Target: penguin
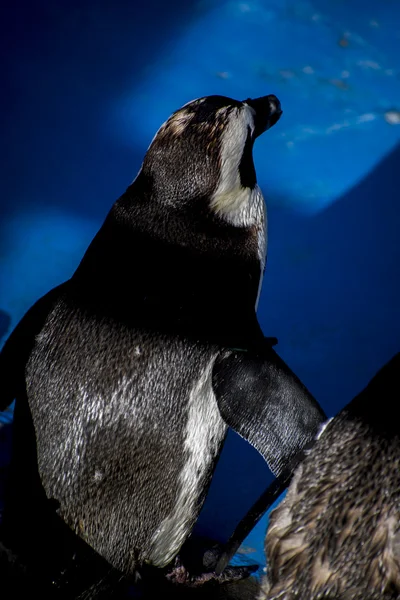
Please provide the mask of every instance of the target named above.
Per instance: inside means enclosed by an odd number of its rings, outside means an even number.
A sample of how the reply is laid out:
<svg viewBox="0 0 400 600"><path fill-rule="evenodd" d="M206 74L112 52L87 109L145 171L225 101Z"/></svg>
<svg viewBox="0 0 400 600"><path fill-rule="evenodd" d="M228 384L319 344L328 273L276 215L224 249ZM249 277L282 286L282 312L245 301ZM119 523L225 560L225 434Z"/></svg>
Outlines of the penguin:
<svg viewBox="0 0 400 600"><path fill-rule="evenodd" d="M338 600L398 600L400 596L400 432L397 416L398 383L400 372L400 352L378 371L363 391L323 427L316 442L296 471L285 498L271 514L266 538L267 574L263 582L259 600L290 600L297 598L312 600L327 598Z"/></svg>
<svg viewBox="0 0 400 600"><path fill-rule="evenodd" d="M72 560L88 551L99 557L102 577L107 569L124 577L137 577L149 568L167 571L174 580L174 562L191 532L205 498L229 426L262 454L277 476L314 436L325 416L317 402L275 351L258 324L256 310L266 258L266 209L257 181L252 152L254 140L278 121L282 113L280 102L273 94L240 102L223 96L207 96L185 104L162 125L151 142L137 177L112 207L71 278L37 301L12 332L0 356L1 410L16 398L13 451L8 497L3 520L5 540L37 560L55 563L50 581L59 588ZM56 562L54 546L61 548L62 558ZM44 554L35 548L40 538ZM72 533L80 549L75 550ZM176 568L182 577L182 564Z"/></svg>

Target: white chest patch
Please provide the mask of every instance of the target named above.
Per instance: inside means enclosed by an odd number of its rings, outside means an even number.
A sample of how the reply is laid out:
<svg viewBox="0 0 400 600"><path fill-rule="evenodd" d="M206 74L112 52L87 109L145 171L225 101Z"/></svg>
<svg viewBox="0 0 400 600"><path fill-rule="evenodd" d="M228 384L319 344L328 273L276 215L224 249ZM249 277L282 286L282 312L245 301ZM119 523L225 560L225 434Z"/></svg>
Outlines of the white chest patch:
<svg viewBox="0 0 400 600"><path fill-rule="evenodd" d="M175 507L171 514L162 522L155 532L152 539L152 549L149 556L150 561L159 568L168 564L178 552L191 529L197 516L197 503L204 483L203 479L218 454L227 429L226 425L221 418L212 388L211 375L215 359L215 355L200 378L191 391L188 406L188 415L185 432L185 437L183 450L186 461L180 475L178 483L178 490Z"/></svg>

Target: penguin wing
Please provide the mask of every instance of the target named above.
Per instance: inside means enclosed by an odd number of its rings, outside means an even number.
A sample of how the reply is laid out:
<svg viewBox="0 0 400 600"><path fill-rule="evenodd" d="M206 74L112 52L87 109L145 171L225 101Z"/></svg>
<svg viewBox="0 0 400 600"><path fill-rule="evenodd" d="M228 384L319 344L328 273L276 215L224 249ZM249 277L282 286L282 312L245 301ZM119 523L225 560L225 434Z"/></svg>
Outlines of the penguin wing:
<svg viewBox="0 0 400 600"><path fill-rule="evenodd" d="M63 283L50 291L36 302L27 312L15 328L5 343L0 355L0 411L5 410L14 400L21 386L25 386L24 375L24 369L33 348L36 336L41 330L44 324L45 320L51 309L59 297L66 283Z"/></svg>
<svg viewBox="0 0 400 600"><path fill-rule="evenodd" d="M226 424L256 448L264 458L274 475L278 477L288 470L292 470L292 465L295 458L304 448L314 440L322 424L327 418L320 406L293 372L269 345L265 344L264 350L256 353L241 351L228 351L218 356L215 362L213 372L213 387L221 415Z"/></svg>

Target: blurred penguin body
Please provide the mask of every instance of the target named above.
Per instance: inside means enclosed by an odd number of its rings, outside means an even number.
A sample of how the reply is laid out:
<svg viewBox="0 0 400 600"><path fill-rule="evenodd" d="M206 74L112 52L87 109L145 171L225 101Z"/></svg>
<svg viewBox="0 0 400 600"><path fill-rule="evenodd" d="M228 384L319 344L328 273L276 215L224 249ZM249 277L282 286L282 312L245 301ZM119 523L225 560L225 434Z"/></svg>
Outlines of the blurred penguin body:
<svg viewBox="0 0 400 600"><path fill-rule="evenodd" d="M400 431L397 420L398 381L400 373L400 354L398 354L382 368L363 391L326 425L313 448L297 470L284 500L271 514L266 540L267 572L260 598L271 600L314 600L326 598L338 600L398 600L400 596Z"/></svg>

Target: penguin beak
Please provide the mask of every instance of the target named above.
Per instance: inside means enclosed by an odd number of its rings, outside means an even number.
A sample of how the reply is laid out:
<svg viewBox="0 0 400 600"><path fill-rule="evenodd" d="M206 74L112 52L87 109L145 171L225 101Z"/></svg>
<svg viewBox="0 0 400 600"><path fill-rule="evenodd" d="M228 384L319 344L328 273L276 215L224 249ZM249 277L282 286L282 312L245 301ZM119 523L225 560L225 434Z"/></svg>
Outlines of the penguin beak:
<svg viewBox="0 0 400 600"><path fill-rule="evenodd" d="M266 96L254 99L248 99L243 102L252 108L255 112L255 117L254 122L255 124L254 139L260 135L275 124L280 118L282 114L282 111L280 102L276 96L271 94Z"/></svg>

